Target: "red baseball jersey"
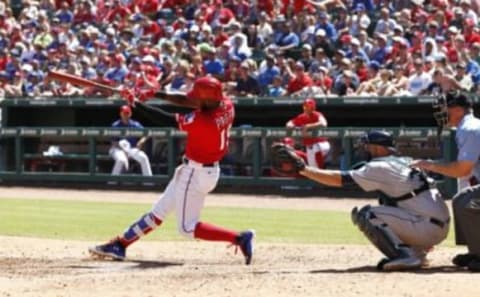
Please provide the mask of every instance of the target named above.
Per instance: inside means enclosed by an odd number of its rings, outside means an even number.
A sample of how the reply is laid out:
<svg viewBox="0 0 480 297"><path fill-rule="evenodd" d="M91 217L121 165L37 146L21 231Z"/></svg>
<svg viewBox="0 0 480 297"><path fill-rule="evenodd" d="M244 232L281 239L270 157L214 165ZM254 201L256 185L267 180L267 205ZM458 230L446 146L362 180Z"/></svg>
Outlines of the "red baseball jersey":
<svg viewBox="0 0 480 297"><path fill-rule="evenodd" d="M229 98L225 97L220 106L214 110L206 112L198 109L190 113L182 115L177 114L176 118L178 123L179 129L187 132L185 154L187 158L197 162L206 164L216 162L222 159L228 150L229 136L229 131L232 125L235 115L233 102Z"/></svg>
<svg viewBox="0 0 480 297"><path fill-rule="evenodd" d="M318 122L321 118L324 118L324 116L321 112L315 111L309 115L305 113L301 113L296 117L291 120L293 124L297 127L302 127L308 124L314 123ZM327 141L327 139L323 137L305 137L303 140L304 145L308 146L323 141Z"/></svg>

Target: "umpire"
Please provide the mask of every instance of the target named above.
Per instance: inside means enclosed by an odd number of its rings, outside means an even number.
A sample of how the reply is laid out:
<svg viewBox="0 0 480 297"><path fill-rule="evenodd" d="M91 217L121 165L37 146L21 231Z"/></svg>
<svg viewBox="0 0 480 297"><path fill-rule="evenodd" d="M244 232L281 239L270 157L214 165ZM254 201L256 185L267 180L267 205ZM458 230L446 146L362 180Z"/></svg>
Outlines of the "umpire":
<svg viewBox="0 0 480 297"><path fill-rule="evenodd" d="M413 166L454 178L458 178L459 191L453 198L453 211L455 220L456 236L456 244L468 246L468 253L455 256L452 261L456 266L466 267L471 271L480 272L480 185L478 185L480 164L480 120L473 115L473 104L466 94L458 92L450 92L438 98L434 115L440 128L447 127L456 128L456 140L458 151L457 160L447 164L424 160L416 161Z"/></svg>

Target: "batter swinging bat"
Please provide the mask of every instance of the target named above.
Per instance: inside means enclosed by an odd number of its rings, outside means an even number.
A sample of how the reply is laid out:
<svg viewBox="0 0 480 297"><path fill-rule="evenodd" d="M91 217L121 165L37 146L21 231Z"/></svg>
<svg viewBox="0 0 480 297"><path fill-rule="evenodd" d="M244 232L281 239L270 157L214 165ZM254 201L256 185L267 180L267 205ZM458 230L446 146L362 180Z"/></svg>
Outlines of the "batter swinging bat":
<svg viewBox="0 0 480 297"><path fill-rule="evenodd" d="M50 70L46 78L48 80L54 80L63 82L67 82L77 86L84 87L94 87L115 92L119 92L122 90L105 84L100 83L78 76L58 71Z"/></svg>

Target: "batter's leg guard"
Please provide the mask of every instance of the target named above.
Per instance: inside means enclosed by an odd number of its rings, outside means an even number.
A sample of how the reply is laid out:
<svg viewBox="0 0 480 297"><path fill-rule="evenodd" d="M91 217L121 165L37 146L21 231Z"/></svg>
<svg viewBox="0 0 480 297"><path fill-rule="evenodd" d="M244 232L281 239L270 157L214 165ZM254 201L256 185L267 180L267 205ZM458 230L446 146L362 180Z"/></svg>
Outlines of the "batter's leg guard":
<svg viewBox="0 0 480 297"><path fill-rule="evenodd" d="M390 270L394 270L418 267L421 265L421 260L414 256L413 252L407 245L403 244L396 234L391 229L387 224L379 220L371 210L371 206L367 205L361 209L354 208L351 214L352 220L372 243L376 247L385 255L388 257L388 261L382 260L379 269Z"/></svg>
<svg viewBox="0 0 480 297"><path fill-rule="evenodd" d="M137 221L130 226L119 239L121 243L124 247L128 247L131 244L136 241L141 237L147 234L153 230L163 222L152 213L150 212L143 216Z"/></svg>

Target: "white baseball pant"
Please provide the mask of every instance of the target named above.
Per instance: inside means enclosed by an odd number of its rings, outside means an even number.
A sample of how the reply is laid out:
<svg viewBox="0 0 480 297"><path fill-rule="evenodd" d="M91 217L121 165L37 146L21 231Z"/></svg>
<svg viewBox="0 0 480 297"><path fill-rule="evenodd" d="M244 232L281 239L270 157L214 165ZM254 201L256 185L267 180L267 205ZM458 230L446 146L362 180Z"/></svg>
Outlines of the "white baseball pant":
<svg viewBox="0 0 480 297"><path fill-rule="evenodd" d="M133 159L140 164L143 176L152 176L151 168L148 156L141 150L137 148L131 148L124 150L117 147L112 147L109 152L109 153L115 161L112 171L112 175L120 175L124 169L127 170L129 169L129 158Z"/></svg>
<svg viewBox="0 0 480 297"><path fill-rule="evenodd" d="M322 153L324 159L325 159L330 150L330 143L327 141L321 141L306 147L307 162L309 166L315 167L318 168L318 165L316 159L316 155L317 151Z"/></svg>
<svg viewBox="0 0 480 297"><path fill-rule="evenodd" d="M173 176L166 189L157 202L153 205L152 213L163 222L167 215L174 210L176 211L177 224L177 228L180 234L188 238L194 238L194 234L195 228L200 219L200 214L203 207L206 195L213 190L216 186L220 176L220 168L217 163L213 166L206 167L199 163L190 160L187 164L183 164L177 167Z"/></svg>

